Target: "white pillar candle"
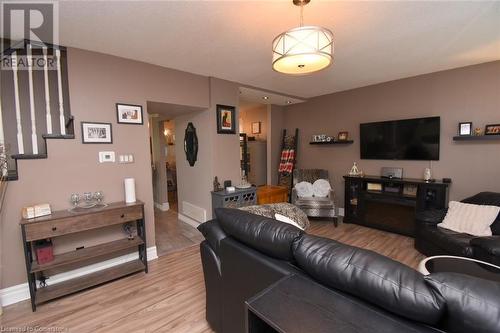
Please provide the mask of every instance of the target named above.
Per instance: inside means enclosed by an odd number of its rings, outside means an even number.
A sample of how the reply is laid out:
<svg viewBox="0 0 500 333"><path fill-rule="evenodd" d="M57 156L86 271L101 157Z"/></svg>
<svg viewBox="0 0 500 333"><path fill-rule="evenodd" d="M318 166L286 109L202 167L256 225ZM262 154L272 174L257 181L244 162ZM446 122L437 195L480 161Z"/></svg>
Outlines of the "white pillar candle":
<svg viewBox="0 0 500 333"><path fill-rule="evenodd" d="M135 179L133 178L127 178L124 180L125 194L125 202L128 203L132 203L136 202L135 185Z"/></svg>

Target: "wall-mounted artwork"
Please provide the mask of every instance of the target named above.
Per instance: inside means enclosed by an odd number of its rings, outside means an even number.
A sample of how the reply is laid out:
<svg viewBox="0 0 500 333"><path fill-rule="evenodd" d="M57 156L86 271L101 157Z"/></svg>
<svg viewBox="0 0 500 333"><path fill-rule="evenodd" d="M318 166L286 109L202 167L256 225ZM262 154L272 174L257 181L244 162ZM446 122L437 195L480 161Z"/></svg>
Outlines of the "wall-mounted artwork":
<svg viewBox="0 0 500 333"><path fill-rule="evenodd" d="M192 167L194 166L196 161L197 161L198 145L198 140L196 132L196 128L194 126L191 122L189 122L185 131L184 145L184 149L186 156L186 158L190 166Z"/></svg>
<svg viewBox="0 0 500 333"><path fill-rule="evenodd" d="M500 135L500 124L493 124L489 125L486 125L485 130L485 135Z"/></svg>
<svg viewBox="0 0 500 333"><path fill-rule="evenodd" d="M126 124L143 125L143 111L141 105L137 105L117 103L116 105L117 117L117 122L120 124Z"/></svg>
<svg viewBox="0 0 500 333"><path fill-rule="evenodd" d="M236 132L235 128L236 124L235 111L235 106L218 105L216 106L217 124L217 134L235 134Z"/></svg>
<svg viewBox="0 0 500 333"><path fill-rule="evenodd" d="M112 144L112 127L111 123L84 122L81 122L82 139L82 143L87 144Z"/></svg>
<svg viewBox="0 0 500 333"><path fill-rule="evenodd" d="M252 134L261 134L261 122L252 122Z"/></svg>

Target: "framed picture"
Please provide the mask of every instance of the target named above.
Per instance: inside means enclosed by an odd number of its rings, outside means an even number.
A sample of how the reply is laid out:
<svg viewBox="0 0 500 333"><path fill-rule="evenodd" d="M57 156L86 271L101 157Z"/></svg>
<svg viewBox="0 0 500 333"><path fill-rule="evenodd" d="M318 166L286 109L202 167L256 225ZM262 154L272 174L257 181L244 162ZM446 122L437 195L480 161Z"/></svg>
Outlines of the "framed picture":
<svg viewBox="0 0 500 333"><path fill-rule="evenodd" d="M472 122L462 122L460 123L459 124L459 136L471 136L473 133L473 126Z"/></svg>
<svg viewBox="0 0 500 333"><path fill-rule="evenodd" d="M500 124L489 124L491 125L486 125L485 130L485 135L500 135Z"/></svg>
<svg viewBox="0 0 500 333"><path fill-rule="evenodd" d="M217 134L236 134L235 127L235 121L236 123L235 114L235 106L218 105L216 106L217 126Z"/></svg>
<svg viewBox="0 0 500 333"><path fill-rule="evenodd" d="M261 134L261 122L252 122L252 134Z"/></svg>
<svg viewBox="0 0 500 333"><path fill-rule="evenodd" d="M346 131L341 131L343 132L339 132L338 136L338 140L341 141L347 141L348 139L348 135L350 134Z"/></svg>
<svg viewBox="0 0 500 333"><path fill-rule="evenodd" d="M112 144L112 127L111 123L82 122L81 123L82 139L82 143L87 144Z"/></svg>
<svg viewBox="0 0 500 333"><path fill-rule="evenodd" d="M117 117L117 122L121 124L128 124L143 125L143 111L141 105L137 105L117 103L116 105Z"/></svg>

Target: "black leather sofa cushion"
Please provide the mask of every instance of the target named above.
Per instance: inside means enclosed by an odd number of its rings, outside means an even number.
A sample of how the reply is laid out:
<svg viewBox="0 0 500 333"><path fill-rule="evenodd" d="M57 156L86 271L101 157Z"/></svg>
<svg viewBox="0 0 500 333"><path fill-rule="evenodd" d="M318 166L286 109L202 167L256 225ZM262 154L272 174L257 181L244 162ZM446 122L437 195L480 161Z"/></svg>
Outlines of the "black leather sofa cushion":
<svg viewBox="0 0 500 333"><path fill-rule="evenodd" d="M486 237L481 237L473 238L470 242L470 243L473 247L477 247L483 250L490 255L499 256L500 256L500 236L490 236Z"/></svg>
<svg viewBox="0 0 500 333"><path fill-rule="evenodd" d="M470 242L475 236L463 233L459 233L454 231L443 228L430 225L420 225L418 232L418 237L428 241L437 245L449 254L469 257L473 257L473 248L470 244Z"/></svg>
<svg viewBox="0 0 500 333"><path fill-rule="evenodd" d="M201 232L212 248L217 255L219 255L220 247L220 241L227 237L226 233L222 230L217 220L211 220L206 222L199 225L197 229Z"/></svg>
<svg viewBox="0 0 500 333"><path fill-rule="evenodd" d="M500 206L500 193L490 192L481 192L473 196L465 199L460 202L479 205L487 205ZM500 235L500 213L496 219L490 227L493 235Z"/></svg>
<svg viewBox="0 0 500 333"><path fill-rule="evenodd" d="M420 223L425 223L435 225L442 222L445 217L447 213L446 209L441 210L437 209L431 209L433 210L429 210L418 212L416 214L416 220Z"/></svg>
<svg viewBox="0 0 500 333"><path fill-rule="evenodd" d="M426 282L434 288L444 297L446 304L445 312L442 327L447 331L455 333L469 333L473 332L492 333L500 333L500 283L455 273L435 273L425 277Z"/></svg>
<svg viewBox="0 0 500 333"><path fill-rule="evenodd" d="M257 250L274 258L282 260L293 261L292 244L303 235L303 231L289 224L265 217L249 213L238 209L218 208L215 212L221 227L226 233L243 243Z"/></svg>
<svg viewBox="0 0 500 333"><path fill-rule="evenodd" d="M425 283L423 276L418 272L402 264L374 252L342 244L330 239L308 235L304 235L294 246L294 253L298 266L320 282L332 288L352 294L392 312L407 318L427 324L434 325L439 322L444 306L442 298L431 290Z"/></svg>

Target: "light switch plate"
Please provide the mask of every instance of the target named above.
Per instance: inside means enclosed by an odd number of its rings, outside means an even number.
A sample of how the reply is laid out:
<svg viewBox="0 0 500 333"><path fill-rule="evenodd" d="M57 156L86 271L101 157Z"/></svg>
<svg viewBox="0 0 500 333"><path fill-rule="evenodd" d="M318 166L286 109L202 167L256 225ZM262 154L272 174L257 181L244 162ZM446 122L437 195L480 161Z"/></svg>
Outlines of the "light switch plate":
<svg viewBox="0 0 500 333"><path fill-rule="evenodd" d="M115 152L111 151L101 151L103 152L99 152L99 162L102 163L114 163L115 161Z"/></svg>

